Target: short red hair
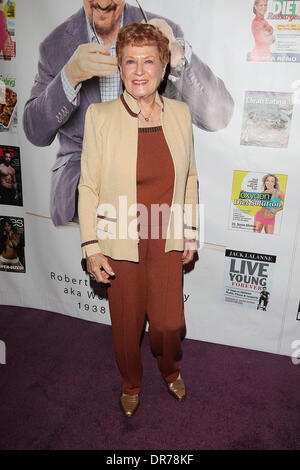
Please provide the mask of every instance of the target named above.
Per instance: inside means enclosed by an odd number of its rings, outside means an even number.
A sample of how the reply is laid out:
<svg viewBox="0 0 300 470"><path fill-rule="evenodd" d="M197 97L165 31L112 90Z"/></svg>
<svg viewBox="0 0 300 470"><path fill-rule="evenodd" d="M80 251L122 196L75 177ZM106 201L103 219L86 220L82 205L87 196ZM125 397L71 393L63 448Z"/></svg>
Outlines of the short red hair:
<svg viewBox="0 0 300 470"><path fill-rule="evenodd" d="M158 50L161 63L164 67L169 61L169 41L167 37L157 28L151 24L143 23L138 23L130 23L119 30L118 36L116 44L116 51L118 59L119 64L121 64L122 55L123 49L126 45L137 46L156 46Z"/></svg>

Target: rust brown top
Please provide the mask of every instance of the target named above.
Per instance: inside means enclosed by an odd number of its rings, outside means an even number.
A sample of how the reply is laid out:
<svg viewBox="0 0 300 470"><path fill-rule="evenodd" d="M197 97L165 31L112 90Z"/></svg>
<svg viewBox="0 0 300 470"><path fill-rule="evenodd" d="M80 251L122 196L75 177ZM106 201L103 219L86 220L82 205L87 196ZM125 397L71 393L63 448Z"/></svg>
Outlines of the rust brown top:
<svg viewBox="0 0 300 470"><path fill-rule="evenodd" d="M167 228L172 200L174 185L174 167L172 157L163 133L162 126L157 127L143 128L139 128L138 141L137 172L137 203L146 205L147 213L143 212L142 209L138 210L138 229L140 238L152 238L165 237ZM163 211L159 211L158 205L165 204Z"/></svg>

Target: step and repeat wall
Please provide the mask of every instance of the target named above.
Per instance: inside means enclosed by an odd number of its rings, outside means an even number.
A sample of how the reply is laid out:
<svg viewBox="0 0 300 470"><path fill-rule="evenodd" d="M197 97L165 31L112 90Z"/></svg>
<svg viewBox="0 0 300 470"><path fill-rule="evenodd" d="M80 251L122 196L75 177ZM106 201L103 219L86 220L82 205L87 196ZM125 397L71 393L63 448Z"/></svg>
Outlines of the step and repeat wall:
<svg viewBox="0 0 300 470"><path fill-rule="evenodd" d="M300 1L207 0L141 0L143 10L165 17L181 27L187 42L186 53L192 52L224 83L234 102L234 111L225 126L218 130L205 130L194 120L194 145L199 176L200 212L200 245L197 262L184 274L184 302L188 338L288 355L297 354L300 344L300 199L299 195L300 151ZM76 222L55 226L50 217L51 174L69 162L54 163L60 144L57 138L51 143L41 140L40 146L30 143L24 133L22 121L25 104L29 98L38 68L39 48L42 41L70 16L76 14L83 4L83 0L19 0L15 1L3 0L0 4L0 215L0 304L39 308L91 321L110 324L109 308L105 289L94 284L82 269L79 228ZM197 115L197 94L205 92L205 78L200 74L195 80L195 86L181 92L193 102ZM38 136L45 125L47 114L41 111L34 125ZM60 34L53 47L67 52L66 36ZM74 39L81 33L72 31ZM134 0L125 3L137 6ZM62 108L61 119L66 118ZM50 80L59 80L58 75Z"/></svg>

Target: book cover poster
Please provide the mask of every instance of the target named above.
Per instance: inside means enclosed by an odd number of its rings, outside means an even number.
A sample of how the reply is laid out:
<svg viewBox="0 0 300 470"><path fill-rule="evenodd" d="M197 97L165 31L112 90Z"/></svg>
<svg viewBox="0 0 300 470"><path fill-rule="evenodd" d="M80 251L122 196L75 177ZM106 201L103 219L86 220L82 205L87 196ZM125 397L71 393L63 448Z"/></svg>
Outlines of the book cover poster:
<svg viewBox="0 0 300 470"><path fill-rule="evenodd" d="M226 249L225 254L225 264L223 286L223 298L226 303L233 303L264 311L268 310L268 305L271 298L272 288L272 278L274 273L274 269L276 261L276 256L268 254L264 254L240 251L231 249Z"/></svg>
<svg viewBox="0 0 300 470"><path fill-rule="evenodd" d="M0 0L0 60L9 61L16 57L16 39L15 41L16 31L15 23L16 13L15 2L11 0Z"/></svg>
<svg viewBox="0 0 300 470"><path fill-rule="evenodd" d="M279 235L280 233L284 208L284 203L287 184L287 175L263 172L255 172L234 170L233 175L233 180L231 198L229 222L229 229L247 232L262 233L272 235Z"/></svg>
<svg viewBox="0 0 300 470"><path fill-rule="evenodd" d="M0 204L2 205L23 206L22 191L21 162L20 161L20 147L6 146L1 145L0 148Z"/></svg>
<svg viewBox="0 0 300 470"><path fill-rule="evenodd" d="M0 132L8 132L17 133L17 101L16 82L15 78L9 75L0 74Z"/></svg>
<svg viewBox="0 0 300 470"><path fill-rule="evenodd" d="M252 19L249 23L249 34L252 33L253 43L253 48L247 55L247 60L251 62L300 63L300 0L288 1L290 0L254 0L252 10L250 6L249 13Z"/></svg>
<svg viewBox="0 0 300 470"><path fill-rule="evenodd" d="M279 148L287 148L288 146L293 109L293 93L284 93L264 91L245 91L244 109L240 145Z"/></svg>
<svg viewBox="0 0 300 470"><path fill-rule="evenodd" d="M11 216L10 217L4 216L0 216L0 271L20 273L25 273L25 256L24 249L25 245L24 226L24 218Z"/></svg>

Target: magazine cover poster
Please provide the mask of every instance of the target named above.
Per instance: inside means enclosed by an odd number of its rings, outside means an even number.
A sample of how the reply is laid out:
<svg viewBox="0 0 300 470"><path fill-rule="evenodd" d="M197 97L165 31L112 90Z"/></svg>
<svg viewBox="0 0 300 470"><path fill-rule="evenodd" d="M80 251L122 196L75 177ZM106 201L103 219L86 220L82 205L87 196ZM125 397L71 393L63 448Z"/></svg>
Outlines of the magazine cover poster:
<svg viewBox="0 0 300 470"><path fill-rule="evenodd" d="M300 62L300 0L288 1L290 0L254 0L252 10L250 5L249 14L251 18L249 22L249 34L252 34L253 42L253 48L247 55L247 60L251 62L268 62L291 63L296 63Z"/></svg>
<svg viewBox="0 0 300 470"><path fill-rule="evenodd" d="M0 59L2 60L9 61L16 57L15 24L16 10L15 6L15 2L10 0L0 0Z"/></svg>
<svg viewBox="0 0 300 470"><path fill-rule="evenodd" d="M240 145L279 148L288 148L289 136L292 118L293 106L293 93L266 92L262 91L245 91L245 98Z"/></svg>
<svg viewBox="0 0 300 470"><path fill-rule="evenodd" d="M249 232L279 235L283 216L285 195L287 184L287 175L277 174L269 172L270 173L243 171L235 170L233 173L233 180L230 209L229 229Z"/></svg>
<svg viewBox="0 0 300 470"><path fill-rule="evenodd" d="M20 147L6 146L1 145L0 148L0 204L2 205L23 206L22 191L21 164L20 159Z"/></svg>
<svg viewBox="0 0 300 470"><path fill-rule="evenodd" d="M273 272L277 257L273 255L247 252L230 249L226 249L225 254L225 267L224 274L223 297L225 302L239 304L251 308L264 311L268 310L268 305L271 298L271 291Z"/></svg>
<svg viewBox="0 0 300 470"><path fill-rule="evenodd" d="M25 245L24 226L24 219L19 217L14 217L0 216L0 271L8 272L25 273L25 260L24 249Z"/></svg>
<svg viewBox="0 0 300 470"><path fill-rule="evenodd" d="M16 81L14 76L0 74L0 132L8 132L17 133L17 102Z"/></svg>

